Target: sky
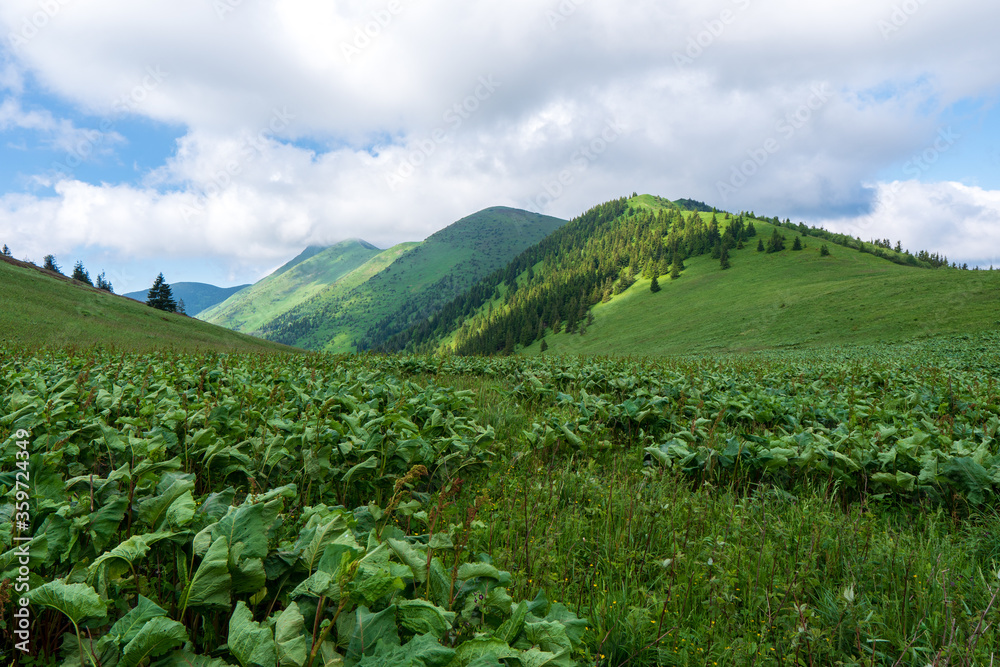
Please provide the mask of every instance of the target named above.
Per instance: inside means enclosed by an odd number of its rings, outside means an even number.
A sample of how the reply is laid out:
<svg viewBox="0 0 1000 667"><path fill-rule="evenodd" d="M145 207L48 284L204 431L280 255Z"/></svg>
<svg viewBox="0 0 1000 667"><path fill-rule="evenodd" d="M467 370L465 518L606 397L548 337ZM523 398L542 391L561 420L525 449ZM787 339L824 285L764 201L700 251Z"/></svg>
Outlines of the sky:
<svg viewBox="0 0 1000 667"><path fill-rule="evenodd" d="M421 239L463 217L489 206L513 206L569 219L602 202L636 192L701 200L726 211L744 210L944 254L969 266L1000 266L1000 44L1000 4L963 0L424 0L4 0L0 5L0 238L18 258L36 261L51 253L67 273L80 260L93 277L103 271L118 293L148 288L159 271L171 282L198 281L226 286L256 281L307 247L358 237L382 247Z"/></svg>

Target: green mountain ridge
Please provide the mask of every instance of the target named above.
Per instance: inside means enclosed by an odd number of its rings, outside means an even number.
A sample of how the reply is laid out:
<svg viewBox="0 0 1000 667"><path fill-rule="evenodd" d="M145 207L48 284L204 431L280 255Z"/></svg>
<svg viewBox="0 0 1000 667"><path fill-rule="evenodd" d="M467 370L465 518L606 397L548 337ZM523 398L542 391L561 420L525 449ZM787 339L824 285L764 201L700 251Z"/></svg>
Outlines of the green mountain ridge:
<svg viewBox="0 0 1000 667"><path fill-rule="evenodd" d="M504 266L515 256L561 227L567 221L507 207L493 207L470 215L435 233L422 242L405 248L390 249L396 256L375 271L369 266L365 277L355 276L351 281L332 283L261 327L258 333L268 339L308 349L341 352L369 348L431 314L486 275Z"/></svg>
<svg viewBox="0 0 1000 667"><path fill-rule="evenodd" d="M9 346L22 346L28 349L101 347L140 352L159 350L219 352L291 352L290 348L255 338L178 314L157 310L122 295L111 294L25 262L3 257L0 263L0 302L9 306L0 310L0 339Z"/></svg>
<svg viewBox="0 0 1000 667"><path fill-rule="evenodd" d="M197 314L198 319L246 333L256 334L269 322L299 305L360 267L383 251L371 244L359 239L349 239L328 247L310 246L296 257L263 279L219 304Z"/></svg>
<svg viewBox="0 0 1000 667"><path fill-rule="evenodd" d="M433 314L385 341L378 349L456 352L460 354L539 353L543 338L549 354L652 355L739 351L903 341L942 334L965 333L996 328L1000 320L1000 272L950 270L936 254L911 255L828 232L740 214L718 212L700 202L677 200L698 210L681 212L676 203L650 194L608 202L586 212ZM785 238L785 249L757 252L776 234ZM669 278L677 256L684 266L676 279ZM724 245L731 268L723 270L720 256ZM806 247L792 251L796 236ZM660 291L650 290L654 274ZM756 237L747 235L752 223Z"/></svg>

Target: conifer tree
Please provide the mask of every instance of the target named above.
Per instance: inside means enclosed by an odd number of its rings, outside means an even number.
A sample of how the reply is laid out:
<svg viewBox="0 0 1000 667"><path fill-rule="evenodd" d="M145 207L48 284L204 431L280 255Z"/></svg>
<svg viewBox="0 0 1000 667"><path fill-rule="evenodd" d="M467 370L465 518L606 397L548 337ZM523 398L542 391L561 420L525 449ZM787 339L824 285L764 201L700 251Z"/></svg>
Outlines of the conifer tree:
<svg viewBox="0 0 1000 667"><path fill-rule="evenodd" d="M48 270L53 271L62 275L61 268L56 264L55 259L53 255L49 254L43 258L43 268Z"/></svg>
<svg viewBox="0 0 1000 667"><path fill-rule="evenodd" d="M803 246L801 241L801 237L797 235L793 244L792 249L794 251L799 251L803 249Z"/></svg>
<svg viewBox="0 0 1000 667"><path fill-rule="evenodd" d="M662 288L659 284L657 276L653 276L650 286L650 292L655 293L661 291Z"/></svg>
<svg viewBox="0 0 1000 667"><path fill-rule="evenodd" d="M12 253L9 248L5 243L3 247L2 253L4 256L11 257Z"/></svg>
<svg viewBox="0 0 1000 667"><path fill-rule="evenodd" d="M677 279L680 275L682 270L678 262L676 257L680 257L675 255L675 260L671 267L670 274L670 278L673 280Z"/></svg>
<svg viewBox="0 0 1000 667"><path fill-rule="evenodd" d="M545 352L549 349L547 342L543 339L541 342L540 348L540 352L544 353Z"/></svg>
<svg viewBox="0 0 1000 667"><path fill-rule="evenodd" d="M155 280L153 285L147 293L147 298L146 305L168 312L176 312L177 308L177 304L173 297L170 285L166 283L163 275L161 272Z"/></svg>
<svg viewBox="0 0 1000 667"><path fill-rule="evenodd" d="M729 250L727 246L723 246L720 255L720 266L722 270L729 269L731 266L729 254Z"/></svg>
<svg viewBox="0 0 1000 667"><path fill-rule="evenodd" d="M757 252L764 252L765 250L764 244L762 239L758 239L757 249L756 247Z"/></svg>
<svg viewBox="0 0 1000 667"><path fill-rule="evenodd" d="M72 275L72 279L85 283L92 286L94 285L90 278L88 273L84 267L82 261L76 261Z"/></svg>
<svg viewBox="0 0 1000 667"><path fill-rule="evenodd" d="M830 252L827 245L825 243L821 245L820 251L820 255L823 256L829 256Z"/></svg>
<svg viewBox="0 0 1000 667"><path fill-rule="evenodd" d="M104 271L98 275L97 280L95 286L100 289L114 294L112 285L110 281L106 279Z"/></svg>

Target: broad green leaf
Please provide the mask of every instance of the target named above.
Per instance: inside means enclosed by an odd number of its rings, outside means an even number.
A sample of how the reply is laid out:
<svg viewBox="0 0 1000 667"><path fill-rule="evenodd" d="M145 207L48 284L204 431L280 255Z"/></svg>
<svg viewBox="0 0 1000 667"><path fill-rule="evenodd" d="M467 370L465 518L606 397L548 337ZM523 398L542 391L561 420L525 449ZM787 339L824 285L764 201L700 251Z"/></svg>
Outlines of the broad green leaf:
<svg viewBox="0 0 1000 667"><path fill-rule="evenodd" d="M940 474L946 477L954 483L959 490L965 493L970 503L974 505L981 505L985 500L985 495L990 491L992 484L986 469L969 457L951 458L941 467Z"/></svg>
<svg viewBox="0 0 1000 667"><path fill-rule="evenodd" d="M522 600L512 613L511 617L502 624L495 634L495 637L511 645L523 629L528 611L528 606L526 602Z"/></svg>
<svg viewBox="0 0 1000 667"><path fill-rule="evenodd" d="M467 580L477 578L483 578L500 579L500 571L493 565L486 563L463 563L458 570L458 578L462 580Z"/></svg>
<svg viewBox="0 0 1000 667"><path fill-rule="evenodd" d="M176 529L182 528L188 525L193 519L195 513L196 507L192 492L189 490L175 500L168 508L166 514L166 521L169 526Z"/></svg>
<svg viewBox="0 0 1000 667"><path fill-rule="evenodd" d="M398 610L397 617L400 625L416 634L429 634L440 640L452 627L457 614L443 609L426 600L420 599L414 600L403 600L396 603Z"/></svg>
<svg viewBox="0 0 1000 667"><path fill-rule="evenodd" d="M123 647L130 642L144 625L155 618L168 615L166 611L144 596L139 595L137 606L133 608L115 623L111 628L108 635L119 647Z"/></svg>
<svg viewBox="0 0 1000 667"><path fill-rule="evenodd" d="M373 455L364 461L354 466L343 475L342 482L346 484L350 482L356 475L365 470L378 470L378 456Z"/></svg>
<svg viewBox="0 0 1000 667"><path fill-rule="evenodd" d="M455 654L454 650L440 645L433 635L419 635L405 645L397 646L389 642L382 640L376 646L373 654L364 657L357 663L357 667L446 667L452 660Z"/></svg>
<svg viewBox="0 0 1000 667"><path fill-rule="evenodd" d="M89 578L93 578L101 566L114 560L119 560L126 564L133 565L139 560L145 557L152 545L174 535L172 532L159 532L135 535L118 545L109 552L101 555L89 568ZM112 575L117 576L126 569L122 567Z"/></svg>
<svg viewBox="0 0 1000 667"><path fill-rule="evenodd" d="M279 667L302 667L307 662L310 644L307 639L304 618L299 609L297 603L293 602L279 615L275 623L275 640Z"/></svg>
<svg viewBox="0 0 1000 667"><path fill-rule="evenodd" d="M406 541L389 538L386 542L400 560L412 569L416 582L425 583L427 576L427 556L425 551L412 546Z"/></svg>
<svg viewBox="0 0 1000 667"><path fill-rule="evenodd" d="M226 537L220 537L214 541L205 554L187 589L182 610L188 607L201 607L230 608L231 577L228 566L229 547Z"/></svg>
<svg viewBox="0 0 1000 667"><path fill-rule="evenodd" d="M354 627L350 635L345 661L348 665L353 664L363 656L373 653L377 644L382 641L392 645L399 645L399 639L396 624L396 606L393 605L378 613L371 613L367 607L361 606L356 610Z"/></svg>
<svg viewBox="0 0 1000 667"><path fill-rule="evenodd" d="M517 658L521 652L512 648L500 639L479 637L472 639L461 644L456 648L455 655L448 667L467 667L475 661L485 659L502 660L508 658Z"/></svg>
<svg viewBox="0 0 1000 667"><path fill-rule="evenodd" d="M125 667L135 667L148 658L156 657L189 641L188 635L184 625L176 621L163 617L157 617L146 622L125 647L122 656L122 662Z"/></svg>
<svg viewBox="0 0 1000 667"><path fill-rule="evenodd" d="M81 583L67 584L60 580L55 580L31 591L27 596L33 605L51 607L61 612L78 625L84 618L98 618L106 616L106 603L91 586Z"/></svg>
<svg viewBox="0 0 1000 667"><path fill-rule="evenodd" d="M243 667L274 667L277 663L277 647L271 629L254 621L252 614L244 602L240 600L229 622L229 650L237 659Z"/></svg>

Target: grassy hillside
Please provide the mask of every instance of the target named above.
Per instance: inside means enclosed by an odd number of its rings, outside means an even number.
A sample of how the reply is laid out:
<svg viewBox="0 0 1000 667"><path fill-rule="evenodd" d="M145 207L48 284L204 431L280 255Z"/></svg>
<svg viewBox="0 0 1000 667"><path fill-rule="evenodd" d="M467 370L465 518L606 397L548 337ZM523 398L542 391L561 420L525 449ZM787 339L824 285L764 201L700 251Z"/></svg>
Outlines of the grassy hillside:
<svg viewBox="0 0 1000 667"><path fill-rule="evenodd" d="M234 294L249 286L248 284L225 288L209 284L196 282L181 282L170 284L173 297L179 302L183 300L186 314L194 315L224 301ZM142 290L123 294L127 297L145 303L148 290Z"/></svg>
<svg viewBox="0 0 1000 667"><path fill-rule="evenodd" d="M1000 328L1000 272L917 268L898 265L867 253L827 243L831 255L820 256L821 239L803 237L807 247L801 251L757 252L755 242L731 253L732 268L725 271L709 256L690 258L679 279L659 276L660 293L650 292L651 279L639 279L628 291L592 308L594 319L583 335L562 333L545 337L549 353L647 355L722 352L904 341L942 334L967 333ZM775 227L756 221L758 236L769 237ZM541 343L536 341L525 352L537 354Z"/></svg>
<svg viewBox="0 0 1000 667"><path fill-rule="evenodd" d="M564 224L564 220L503 207L495 207L473 214L436 233L423 242L403 253L390 264L352 286L333 284L321 290L305 302L261 328L260 333L269 339L311 349L339 352L370 348L430 314L488 274L506 265L514 256L543 239Z"/></svg>
<svg viewBox="0 0 1000 667"><path fill-rule="evenodd" d="M311 247L267 277L216 306L201 312L197 316L204 321L247 333L255 333L270 321L300 304L364 264L382 251L369 243L356 239L351 239L323 249Z"/></svg>
<svg viewBox="0 0 1000 667"><path fill-rule="evenodd" d="M180 351L245 351L249 352L288 351L286 347L221 328L185 316L158 311L125 297L107 293L15 260L4 258L0 263L0 302L7 306L0 310L0 339L6 346L43 347L85 347L98 346L133 351L172 349Z"/></svg>
<svg viewBox="0 0 1000 667"><path fill-rule="evenodd" d="M549 353L651 355L823 346L909 340L933 335L987 330L1000 325L1000 272L950 270L939 256L923 252L913 255L799 225L715 211L697 201L678 200L696 210L679 212L678 203L647 194L605 203L585 213L441 309L438 313L393 339L385 349L443 350L462 354L539 353L543 336ZM757 252L758 242L765 246L776 231L785 238L785 250ZM732 268L722 270L720 254L725 248ZM661 292L650 291L652 275L656 274ZM799 235L806 248L792 250ZM676 280L669 278L675 266L682 269ZM830 252L825 257L819 250L825 243Z"/></svg>

